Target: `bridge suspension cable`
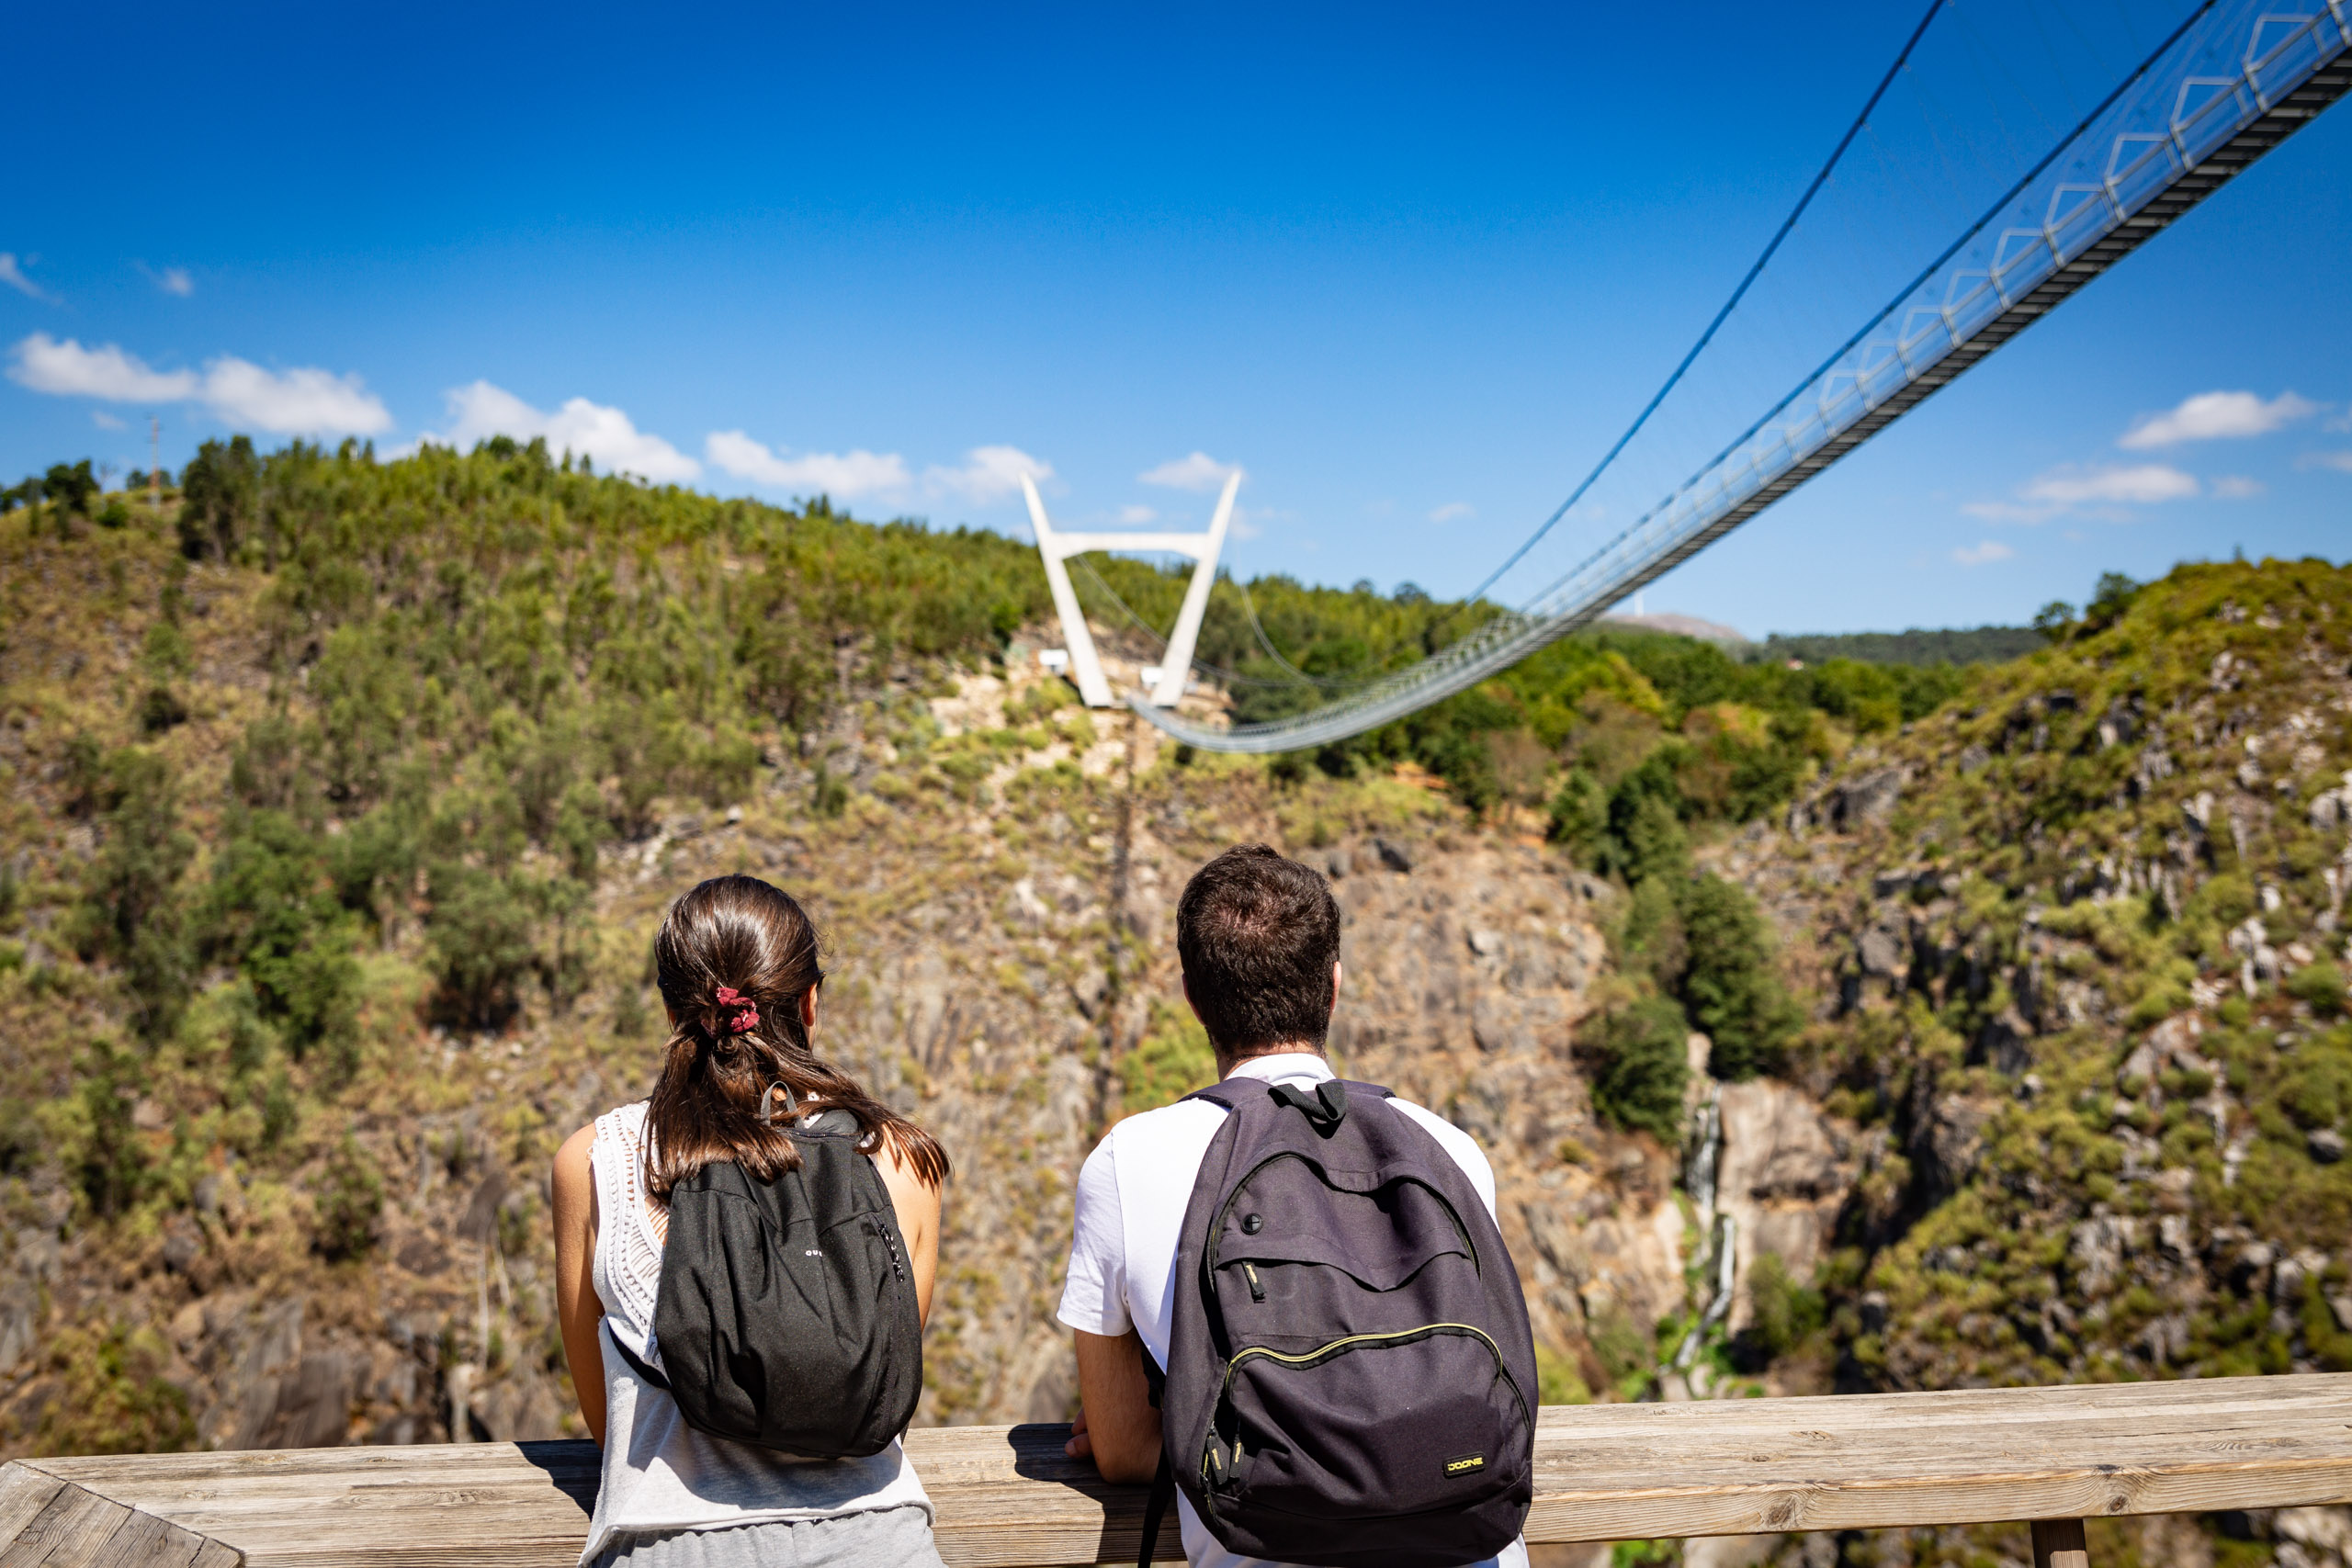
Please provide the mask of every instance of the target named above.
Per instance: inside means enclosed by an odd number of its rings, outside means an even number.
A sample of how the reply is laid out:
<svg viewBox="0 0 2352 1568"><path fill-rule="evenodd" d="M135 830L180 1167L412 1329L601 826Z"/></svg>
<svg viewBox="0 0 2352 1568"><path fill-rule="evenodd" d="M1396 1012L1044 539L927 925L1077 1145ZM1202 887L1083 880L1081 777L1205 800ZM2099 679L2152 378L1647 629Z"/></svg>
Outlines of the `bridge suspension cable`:
<svg viewBox="0 0 2352 1568"><path fill-rule="evenodd" d="M1501 612L1433 656L1307 712L1270 722L1214 728L1137 699L1131 705L1174 739L1204 750L1264 754L1320 746L1361 733L1467 689L1587 624L1822 472L1998 348L2335 102L2352 83L2352 0L2311 0L2307 14L2267 10L2280 0L2205 0L1980 218L1793 388L1624 529L1514 611ZM1654 400L1594 474L1609 468L1657 406ZM1505 565L1507 570L1576 503L1574 496Z"/></svg>

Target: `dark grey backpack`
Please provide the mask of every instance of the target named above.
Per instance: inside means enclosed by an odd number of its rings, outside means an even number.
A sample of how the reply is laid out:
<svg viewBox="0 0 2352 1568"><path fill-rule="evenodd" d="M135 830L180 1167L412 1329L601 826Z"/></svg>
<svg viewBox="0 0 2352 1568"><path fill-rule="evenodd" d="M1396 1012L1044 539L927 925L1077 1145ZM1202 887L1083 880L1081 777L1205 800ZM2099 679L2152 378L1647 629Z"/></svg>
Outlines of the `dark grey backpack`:
<svg viewBox="0 0 2352 1568"><path fill-rule="evenodd" d="M1180 1237L1169 1364L1161 1394L1163 1474L1146 1524L1146 1564L1172 1478L1220 1544L1240 1554L1325 1568L1448 1568L1495 1555L1520 1534L1532 1496L1535 1359L1521 1287L1497 1227L1466 1175L1425 1128L1394 1107L1387 1089L1348 1081L1300 1087L1233 1078L1194 1094L1231 1111L1202 1160Z"/></svg>
<svg viewBox="0 0 2352 1568"><path fill-rule="evenodd" d="M622 1357L645 1382L670 1392L690 1426L722 1438L812 1459L861 1458L879 1451L905 1430L922 1386L921 1326L913 1284L889 1194L869 1157L858 1148L858 1123L844 1111L809 1117L788 1130L800 1156L799 1168L763 1182L732 1163L713 1163L672 1191L654 1325L661 1371L616 1344Z"/></svg>

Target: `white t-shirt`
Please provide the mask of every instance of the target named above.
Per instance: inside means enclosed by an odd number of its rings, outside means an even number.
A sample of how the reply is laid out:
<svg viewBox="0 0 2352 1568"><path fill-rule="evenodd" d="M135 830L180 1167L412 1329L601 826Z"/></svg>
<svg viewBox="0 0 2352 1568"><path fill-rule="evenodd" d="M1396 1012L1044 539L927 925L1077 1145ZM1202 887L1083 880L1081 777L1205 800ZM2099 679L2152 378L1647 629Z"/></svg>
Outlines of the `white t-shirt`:
<svg viewBox="0 0 2352 1568"><path fill-rule="evenodd" d="M1073 1245L1057 1318L1071 1328L1111 1338L1134 1329L1157 1363L1166 1366L1171 1332L1173 1277L1180 1234L1199 1167L1228 1111L1206 1100L1188 1100L1116 1122L1082 1167L1077 1191ZM1466 1174L1492 1216L1496 1206L1494 1177L1487 1158L1468 1135L1423 1107L1397 1099L1389 1103L1424 1126ZM1192 1568L1280 1568L1230 1552L1214 1540L1181 1490L1176 1497L1184 1550ZM1302 1052L1259 1056L1238 1064L1228 1077L1314 1084L1337 1077L1321 1055ZM1497 1557L1473 1568L1527 1568L1524 1541L1516 1541Z"/></svg>

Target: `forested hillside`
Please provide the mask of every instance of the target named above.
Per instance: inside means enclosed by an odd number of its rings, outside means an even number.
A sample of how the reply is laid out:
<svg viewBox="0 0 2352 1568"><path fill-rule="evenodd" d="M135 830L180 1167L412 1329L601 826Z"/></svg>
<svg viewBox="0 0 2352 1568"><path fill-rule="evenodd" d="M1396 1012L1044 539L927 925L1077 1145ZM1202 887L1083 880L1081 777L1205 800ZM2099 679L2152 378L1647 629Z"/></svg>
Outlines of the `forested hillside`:
<svg viewBox="0 0 2352 1568"><path fill-rule="evenodd" d="M831 939L825 1050L940 1134L956 1163L922 1420L1058 1418L1071 1398L1065 1338L1052 1323L1076 1165L1108 1122L1192 1088L1208 1062L1173 983L1172 900L1193 865L1236 839L1266 837L1330 870L1346 915L1351 988L1333 1038L1347 1067L1435 1105L1491 1148L1553 1402L2352 1366L2351 1028L2342 1021L2352 581L2324 562L2188 567L2145 589L2117 581L2024 660L1996 665L1744 662L1709 643L1621 629L1572 637L1473 692L1342 747L1261 762L1187 755L1123 714L1087 713L1031 656L1052 626L1035 552L1015 541L646 488L504 442L384 463L361 450L209 446L164 501L44 483L0 517L0 1439L7 1452L402 1441L552 1433L575 1421L551 1325L543 1173L561 1135L647 1085L660 1018L645 949L664 902L701 875L748 869L806 897ZM1271 579L1218 585L1201 649L1223 682L1190 701L1247 716L1287 711L1467 631L1475 607ZM1079 582L1115 670L1152 662L1183 578L1102 560ZM1832 1544L1857 1563L2008 1549L1928 1535ZM1736 1255L1734 1296L1712 1299L1714 1247Z"/></svg>

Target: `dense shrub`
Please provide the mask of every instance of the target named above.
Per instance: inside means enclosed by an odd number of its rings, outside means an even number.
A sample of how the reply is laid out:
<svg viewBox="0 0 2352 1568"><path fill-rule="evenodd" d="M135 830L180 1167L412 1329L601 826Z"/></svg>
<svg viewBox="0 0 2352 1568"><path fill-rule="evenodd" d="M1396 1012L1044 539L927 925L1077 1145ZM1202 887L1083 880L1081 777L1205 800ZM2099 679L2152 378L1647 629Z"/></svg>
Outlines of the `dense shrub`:
<svg viewBox="0 0 2352 1568"><path fill-rule="evenodd" d="M1688 1080L1687 1026L1679 1008L1668 998L1651 997L1604 1014L1580 1051L1589 1065L1591 1099L1597 1111L1623 1128L1646 1130L1671 1145L1680 1141L1684 1094Z"/></svg>
<svg viewBox="0 0 2352 1568"><path fill-rule="evenodd" d="M182 480L182 507L177 525L180 547L189 558L234 559L241 538L252 525L261 486L262 466L250 438L240 434L226 444L208 439L184 470Z"/></svg>
<svg viewBox="0 0 2352 1568"><path fill-rule="evenodd" d="M218 854L205 902L205 951L237 964L248 977L265 1015L285 1022L288 1041L299 1057L315 1043L345 1038L352 1025L358 982L356 922L340 904L324 844L282 811L268 808L243 817Z"/></svg>
<svg viewBox="0 0 2352 1568"><path fill-rule="evenodd" d="M1695 1027L1712 1039L1711 1075L1722 1080L1743 1079L1779 1066L1781 1050L1797 1027L1798 1013L1779 976L1765 928L1748 893L1736 883L1707 874L1678 880L1676 899L1687 955L1677 989Z"/></svg>
<svg viewBox="0 0 2352 1568"><path fill-rule="evenodd" d="M513 878L460 863L445 863L433 868L430 880L432 908L428 931L440 986L436 1010L450 1021L485 1030L500 1026L512 1015L518 1002L514 987L529 972L536 954L533 910Z"/></svg>
<svg viewBox="0 0 2352 1568"><path fill-rule="evenodd" d="M1795 1278L1780 1254L1762 1251L1750 1265L1746 1287L1750 1308L1750 1319L1735 1347L1735 1357L1759 1370L1785 1355L1826 1326L1826 1311L1824 1294Z"/></svg>
<svg viewBox="0 0 2352 1568"><path fill-rule="evenodd" d="M177 1452L195 1447L198 1434L187 1393L166 1377L172 1359L171 1348L157 1331L110 1318L77 1323L62 1330L48 1346L48 1364L60 1379L60 1392L41 1407L32 1446L34 1453L79 1455Z"/></svg>
<svg viewBox="0 0 2352 1568"><path fill-rule="evenodd" d="M191 962L180 882L196 852L196 840L182 829L176 780L163 758L151 751L130 747L79 765L90 775L79 786L103 813L101 847L85 872L84 898L74 923L76 944L84 958L111 961L119 973L130 1014L140 1033L152 1040L166 1035L178 1019L189 991Z"/></svg>
<svg viewBox="0 0 2352 1568"><path fill-rule="evenodd" d="M379 1169L348 1134L329 1158L316 1193L314 1247L330 1260L345 1260L360 1257L372 1247L384 1200L383 1179Z"/></svg>
<svg viewBox="0 0 2352 1568"><path fill-rule="evenodd" d="M85 1201L99 1216L113 1216L128 1211L146 1192L150 1176L149 1161L133 1122L134 1100L144 1077L136 1060L111 1039L101 1037L87 1045L78 1065L73 1123L77 1146L70 1152L68 1161Z"/></svg>
<svg viewBox="0 0 2352 1568"><path fill-rule="evenodd" d="M2290 995L2310 1006L2320 1017L2332 1018L2345 1011L2346 1007L2346 984L2344 971L2335 963L2324 960L2297 969L2287 980L2284 987Z"/></svg>

